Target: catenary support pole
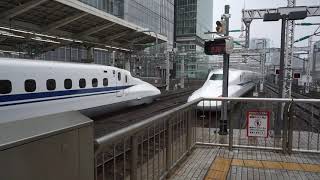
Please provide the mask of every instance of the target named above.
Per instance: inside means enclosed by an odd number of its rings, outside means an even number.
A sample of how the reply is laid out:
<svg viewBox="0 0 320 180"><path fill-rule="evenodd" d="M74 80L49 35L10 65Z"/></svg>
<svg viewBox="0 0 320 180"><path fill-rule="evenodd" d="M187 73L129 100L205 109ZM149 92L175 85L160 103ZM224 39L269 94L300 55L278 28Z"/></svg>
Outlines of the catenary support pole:
<svg viewBox="0 0 320 180"><path fill-rule="evenodd" d="M281 36L281 44L280 57L280 61L279 80L278 78L279 86L279 92L278 96L279 98L283 98L285 93L284 90L283 86L284 80L284 75L285 57L285 52L286 34L286 15L283 15L282 19ZM283 117L283 107L282 103L278 103L278 108L277 117L275 121L275 135L279 136L280 134L281 136L281 129Z"/></svg>

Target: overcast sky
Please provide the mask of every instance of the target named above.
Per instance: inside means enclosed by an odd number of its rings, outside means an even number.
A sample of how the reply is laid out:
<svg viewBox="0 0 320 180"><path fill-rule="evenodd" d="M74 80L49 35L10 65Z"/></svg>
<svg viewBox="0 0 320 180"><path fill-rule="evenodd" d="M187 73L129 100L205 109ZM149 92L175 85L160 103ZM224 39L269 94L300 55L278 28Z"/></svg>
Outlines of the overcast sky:
<svg viewBox="0 0 320 180"><path fill-rule="evenodd" d="M287 0L225 0L213 0L214 2L213 15L214 13L214 21L219 20L224 11L224 6L227 2L231 7L230 11L231 15L230 24L230 29L241 29L241 20L242 14L241 12L245 5L245 9L255 9L272 8L283 7L287 5ZM280 42L281 22L264 22L261 20L254 20L251 24L251 38L263 38L265 37L271 39L271 47L280 47ZM318 26L296 26L295 39L298 39L304 36L309 35L314 33ZM297 6L311 6L320 5L320 0L297 0ZM320 23L320 17L311 17L299 22L309 22ZM295 44L295 46L307 46L308 40L303 41ZM240 33L232 33L231 35L235 37L239 37ZM320 40L319 36L312 40ZM215 22L214 24L214 31L215 29Z"/></svg>

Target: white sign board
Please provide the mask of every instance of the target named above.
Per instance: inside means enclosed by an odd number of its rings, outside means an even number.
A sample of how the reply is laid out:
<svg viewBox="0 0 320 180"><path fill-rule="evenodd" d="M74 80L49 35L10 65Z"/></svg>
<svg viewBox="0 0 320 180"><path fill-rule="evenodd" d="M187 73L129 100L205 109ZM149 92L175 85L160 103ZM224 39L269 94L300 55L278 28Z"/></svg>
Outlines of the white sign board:
<svg viewBox="0 0 320 180"><path fill-rule="evenodd" d="M269 111L248 111L247 114L247 136L250 137L263 137L267 138L268 136L269 127L270 115Z"/></svg>

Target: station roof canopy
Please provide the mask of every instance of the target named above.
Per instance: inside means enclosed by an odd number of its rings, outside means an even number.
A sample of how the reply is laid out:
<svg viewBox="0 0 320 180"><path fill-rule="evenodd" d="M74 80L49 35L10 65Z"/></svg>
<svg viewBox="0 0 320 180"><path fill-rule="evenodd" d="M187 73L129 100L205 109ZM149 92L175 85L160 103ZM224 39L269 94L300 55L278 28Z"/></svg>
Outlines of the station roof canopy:
<svg viewBox="0 0 320 180"><path fill-rule="evenodd" d="M143 48L143 46L135 46L135 44L146 44L155 42L157 38L159 43L167 41L167 37L160 34L156 34L134 24L76 0L18 0L14 1L10 0L0 0L0 49L11 50L17 49L17 46L23 46L23 42L27 42L35 45L40 44L42 53L62 46L68 46L75 43L82 44L89 47L110 48L117 48L120 50L128 50L132 49Z"/></svg>

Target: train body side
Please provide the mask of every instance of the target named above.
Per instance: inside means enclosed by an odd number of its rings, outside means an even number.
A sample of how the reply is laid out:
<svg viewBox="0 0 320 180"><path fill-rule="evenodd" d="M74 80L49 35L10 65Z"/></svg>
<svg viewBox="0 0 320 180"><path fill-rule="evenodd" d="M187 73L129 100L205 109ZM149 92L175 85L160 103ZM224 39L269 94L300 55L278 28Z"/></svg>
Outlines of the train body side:
<svg viewBox="0 0 320 180"><path fill-rule="evenodd" d="M0 58L0 91L0 123L4 122L24 119L69 111L81 111L87 115L92 116L119 108L146 103L150 103L160 92L157 88L145 82L131 76L130 72L114 67L90 64L79 64L43 61L10 59ZM11 84L11 90L9 94L5 92L9 80Z"/></svg>

